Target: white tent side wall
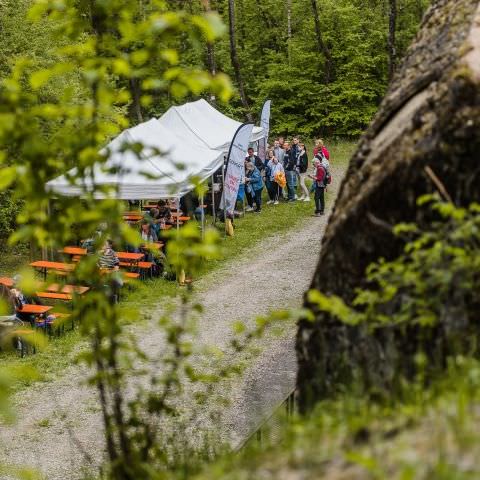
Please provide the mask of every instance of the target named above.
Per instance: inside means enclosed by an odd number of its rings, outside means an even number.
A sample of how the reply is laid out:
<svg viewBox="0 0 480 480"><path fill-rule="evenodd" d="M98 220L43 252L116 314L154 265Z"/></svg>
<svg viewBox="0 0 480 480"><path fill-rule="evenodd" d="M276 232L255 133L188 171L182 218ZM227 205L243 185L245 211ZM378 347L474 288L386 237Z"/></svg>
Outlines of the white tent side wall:
<svg viewBox="0 0 480 480"><path fill-rule="evenodd" d="M223 153L192 143L191 137L181 138L161 125L155 118L123 132L104 148L110 150L110 156L104 168L98 166L95 170L95 184L99 186L111 186L115 188L115 198L129 200L137 199L179 197L183 196L194 188L193 177L203 182L223 165ZM72 185L65 176L61 176L47 183L47 188L58 194L65 196L80 196L86 193L78 182ZM125 143L138 143L144 146L140 159L131 151L122 151ZM86 191L93 191L93 184L86 182ZM117 174L106 171L113 168L118 169ZM156 148L164 154L160 155L155 153ZM100 193L96 198L104 198ZM71 173L76 173L74 168Z"/></svg>

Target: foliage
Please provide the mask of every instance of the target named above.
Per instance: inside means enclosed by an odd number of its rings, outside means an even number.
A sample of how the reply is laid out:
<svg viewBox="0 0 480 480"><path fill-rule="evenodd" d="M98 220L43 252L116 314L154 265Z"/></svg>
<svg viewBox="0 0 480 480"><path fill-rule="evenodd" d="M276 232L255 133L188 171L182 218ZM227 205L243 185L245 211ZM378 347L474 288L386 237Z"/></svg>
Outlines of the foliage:
<svg viewBox="0 0 480 480"><path fill-rule="evenodd" d="M263 429L261 443L252 439L250 444L236 456L225 455L211 465L207 465L195 480L265 480L273 478L301 478L307 480L323 479L374 480L386 479L399 480L411 479L422 480L474 480L480 475L477 459L480 452L480 444L478 407L480 388L480 365L478 361L459 356L450 360L443 376L426 388L421 380L404 385L401 400L393 398L384 403L372 402L369 398L348 392L335 399L321 401L308 417L287 418L279 411L273 430Z"/></svg>
<svg viewBox="0 0 480 480"><path fill-rule="evenodd" d="M405 379L424 369L428 378L444 368L447 357L459 354L477 355L478 351L479 332L477 319L480 300L478 295L480 284L478 247L480 243L480 208L476 203L467 208L461 208L439 200L434 196L423 196L418 202L428 220L425 225L403 224L395 227L394 232L406 241L403 254L393 261L380 260L369 267L366 274L367 288L358 290L351 306L346 305L341 298L313 290L308 297L313 306L326 313L328 317L346 326L346 343L356 340L349 353L343 350L344 360L351 370L344 378L336 380L346 385L355 380L361 387L386 388L390 391ZM367 356L369 361L360 361Z"/></svg>
<svg viewBox="0 0 480 480"><path fill-rule="evenodd" d="M388 53L387 48L388 22L388 0L317 0L322 37L332 57L333 78L327 79L327 61L324 52L319 52L311 0L299 0L292 2L291 24L292 36L288 38L287 28L288 20L286 0L236 0L237 39L239 56L245 89L254 114L260 111L263 101L267 98L272 99L272 133L289 135L298 134L310 137L319 135L356 137L362 132L373 116L387 88ZM397 54L401 59L417 29L429 0L398 0ZM228 38L222 38L214 43L216 67L234 78ZM218 11L226 24L228 19L227 1L210 0L210 7ZM188 52L187 61L206 65L206 55L202 52ZM246 114L237 95L227 111L241 116ZM201 1L191 1L188 6L193 10L201 10ZM174 8L179 2L171 2Z"/></svg>

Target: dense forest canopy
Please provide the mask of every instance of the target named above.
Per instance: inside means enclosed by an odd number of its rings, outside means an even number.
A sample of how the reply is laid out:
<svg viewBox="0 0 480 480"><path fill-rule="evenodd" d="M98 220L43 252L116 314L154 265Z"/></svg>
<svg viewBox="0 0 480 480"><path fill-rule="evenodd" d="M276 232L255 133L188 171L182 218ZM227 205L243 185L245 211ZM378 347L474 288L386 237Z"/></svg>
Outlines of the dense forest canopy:
<svg viewBox="0 0 480 480"><path fill-rule="evenodd" d="M288 134L299 133L310 137L319 134L330 136L358 136L372 118L388 86L390 61L401 58L417 29L429 0L234 0L194 0L190 1L170 0L164 3L167 9L183 9L196 13L209 9L219 11L225 25L229 25L229 2L234 6L234 36L240 76L245 92L244 103L237 94L230 105L221 107L238 116L244 116L250 112L255 118L265 98L273 99L272 119L274 132ZM0 75L4 76L18 56L28 55L39 67L56 60L52 52L56 45L51 38L48 26L32 25L25 19L27 9L34 0L3 0L0 12ZM239 78L232 64L230 37L228 29L221 40L212 45L194 45L185 38L176 39L182 63L229 74L238 88ZM163 113L176 99L163 94L150 106L132 110L132 122ZM389 48L392 32L392 17L394 21L393 49ZM142 87L132 82L127 87L133 90ZM141 8L148 9L149 1L140 2Z"/></svg>

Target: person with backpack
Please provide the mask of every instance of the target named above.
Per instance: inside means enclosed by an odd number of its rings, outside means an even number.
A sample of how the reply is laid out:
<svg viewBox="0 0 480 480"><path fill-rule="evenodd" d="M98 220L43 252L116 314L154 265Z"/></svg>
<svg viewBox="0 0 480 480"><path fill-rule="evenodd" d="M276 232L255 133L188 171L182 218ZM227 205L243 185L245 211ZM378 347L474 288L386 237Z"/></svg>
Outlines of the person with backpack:
<svg viewBox="0 0 480 480"><path fill-rule="evenodd" d="M316 157L314 161L314 166L316 170L315 175L309 175L314 180L315 184L315 212L314 216L318 217L324 215L325 205L324 193L327 183L327 172L326 168L322 165L321 161Z"/></svg>
<svg viewBox="0 0 480 480"><path fill-rule="evenodd" d="M299 147L299 152L297 156L296 163L296 173L299 183L302 195L298 200L307 202L310 201L309 191L305 183L308 167L308 159L304 144L300 142Z"/></svg>

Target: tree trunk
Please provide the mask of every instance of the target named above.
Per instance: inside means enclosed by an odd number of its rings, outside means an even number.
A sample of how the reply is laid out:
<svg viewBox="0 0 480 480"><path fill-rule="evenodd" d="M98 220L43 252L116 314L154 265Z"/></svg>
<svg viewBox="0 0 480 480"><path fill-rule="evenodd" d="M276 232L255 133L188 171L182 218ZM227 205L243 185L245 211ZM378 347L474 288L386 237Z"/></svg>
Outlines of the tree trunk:
<svg viewBox="0 0 480 480"><path fill-rule="evenodd" d="M355 289L365 287L365 268L382 257L388 260L397 258L404 246L385 225L395 225L402 222L423 222L415 200L424 193L432 193L437 189L424 171L428 165L438 176L457 205L466 205L480 197L480 0L436 0L425 15L421 30L406 57L376 115L351 160L324 237L319 263L311 287L327 294L339 295L348 304L354 299ZM297 352L299 367L297 380L299 404L302 411L308 410L317 400L333 394L352 382L357 373L367 371L378 381L381 388L388 384L386 362L385 336L369 334L359 327L345 325L306 302L315 315L315 321L300 320L297 338ZM409 353L400 351L400 357Z"/></svg>
<svg viewBox="0 0 480 480"><path fill-rule="evenodd" d="M287 51L288 61L290 65L291 57L291 45L292 31L292 7L291 0L286 0L287 18Z"/></svg>
<svg viewBox="0 0 480 480"><path fill-rule="evenodd" d="M316 0L311 0L311 2L314 20L316 37L319 53L323 54L325 58L325 82L326 84L330 83L333 77L333 61L331 53L329 49L323 40L321 26L319 17L317 4Z"/></svg>
<svg viewBox="0 0 480 480"><path fill-rule="evenodd" d="M249 104L245 92L244 85L241 73L241 69L236 47L235 18L235 5L234 0L228 0L229 14L229 25L230 47L231 60L234 71L235 77L239 90L241 101L244 108L245 108L248 119L251 121L251 116Z"/></svg>
<svg viewBox="0 0 480 480"><path fill-rule="evenodd" d="M131 78L129 82L130 90L132 98L132 101L130 105L130 117L133 121L134 119L139 123L143 123L143 118L141 104L141 91L139 79L135 78Z"/></svg>
<svg viewBox="0 0 480 480"><path fill-rule="evenodd" d="M212 76L216 76L216 67L215 50L215 46L214 42L207 42L206 48L207 60L207 64L209 71ZM209 0L202 0L203 5L205 12L211 12L211 5ZM216 102L216 96L212 93L209 99L210 104L215 106Z"/></svg>
<svg viewBox="0 0 480 480"><path fill-rule="evenodd" d="M389 68L389 80L392 81L396 68L397 57L396 46L396 35L397 13L397 0L389 0L389 28L387 46L388 46Z"/></svg>

